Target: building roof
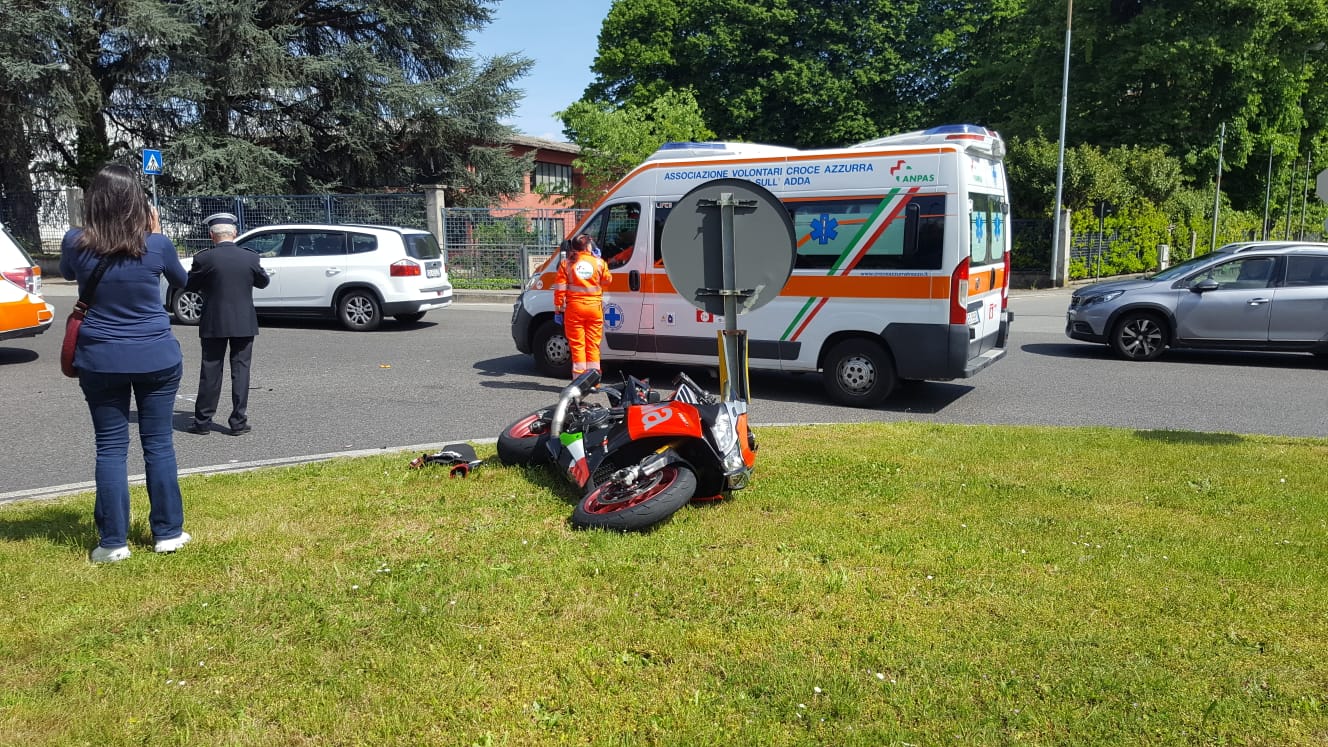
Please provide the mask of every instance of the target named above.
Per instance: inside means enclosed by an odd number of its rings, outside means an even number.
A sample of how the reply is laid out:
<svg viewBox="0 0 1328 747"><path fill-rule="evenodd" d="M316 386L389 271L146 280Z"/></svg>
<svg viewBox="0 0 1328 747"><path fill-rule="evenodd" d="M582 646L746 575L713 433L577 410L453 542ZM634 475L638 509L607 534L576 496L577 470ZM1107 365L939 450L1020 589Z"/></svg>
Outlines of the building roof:
<svg viewBox="0 0 1328 747"><path fill-rule="evenodd" d="M578 154L582 151L580 147L572 143L549 140L519 134L505 138L508 143L532 148Z"/></svg>

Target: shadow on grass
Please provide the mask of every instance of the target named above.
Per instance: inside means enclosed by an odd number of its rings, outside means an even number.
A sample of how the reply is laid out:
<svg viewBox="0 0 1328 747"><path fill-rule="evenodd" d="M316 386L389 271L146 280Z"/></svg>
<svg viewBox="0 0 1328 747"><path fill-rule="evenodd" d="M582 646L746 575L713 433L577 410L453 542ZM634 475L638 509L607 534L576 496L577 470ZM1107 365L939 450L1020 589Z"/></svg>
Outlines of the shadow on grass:
<svg viewBox="0 0 1328 747"><path fill-rule="evenodd" d="M1134 433L1135 437L1145 441L1156 441L1171 444L1219 445L1233 445L1244 441L1243 437L1235 434L1225 433L1209 433L1188 431L1166 430L1141 430Z"/></svg>
<svg viewBox="0 0 1328 747"><path fill-rule="evenodd" d="M0 541L22 541L32 539L46 539L57 545L73 547L93 547L97 542L97 533L93 524L91 512L62 505L46 505L22 518L6 518L0 521Z"/></svg>

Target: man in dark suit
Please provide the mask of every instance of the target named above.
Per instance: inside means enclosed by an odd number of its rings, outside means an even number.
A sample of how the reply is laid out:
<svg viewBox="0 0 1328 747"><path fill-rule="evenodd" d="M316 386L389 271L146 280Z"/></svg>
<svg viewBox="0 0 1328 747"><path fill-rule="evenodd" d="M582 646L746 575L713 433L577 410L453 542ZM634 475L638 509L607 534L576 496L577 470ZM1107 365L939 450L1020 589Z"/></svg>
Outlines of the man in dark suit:
<svg viewBox="0 0 1328 747"><path fill-rule="evenodd" d="M223 363L228 347L231 378L232 409L228 421L230 435L242 435L252 430L246 415L253 339L258 333L257 317L253 301L253 289L266 287L270 281L256 254L235 244L238 219L230 213L219 213L205 218L214 246L195 255L188 276L187 289L199 291L204 298L199 327L202 350L199 385L193 422L187 431L201 435L210 432L221 392Z"/></svg>

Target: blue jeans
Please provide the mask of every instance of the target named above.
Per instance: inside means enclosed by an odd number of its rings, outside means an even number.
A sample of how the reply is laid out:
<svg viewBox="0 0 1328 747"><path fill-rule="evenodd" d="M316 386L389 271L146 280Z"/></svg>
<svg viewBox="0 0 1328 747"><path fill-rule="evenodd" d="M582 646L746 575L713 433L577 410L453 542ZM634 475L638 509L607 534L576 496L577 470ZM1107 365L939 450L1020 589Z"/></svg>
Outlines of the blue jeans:
<svg viewBox="0 0 1328 747"><path fill-rule="evenodd" d="M173 442L173 423L174 405L182 373L182 363L170 368L148 373L102 373L80 370L79 383L89 407L95 432L96 450L94 519L100 536L100 546L110 548L126 546L130 520L130 495L128 481L129 408L131 391L136 402L140 437L145 464L147 490L150 504L149 521L154 540L174 539L183 533L183 509Z"/></svg>

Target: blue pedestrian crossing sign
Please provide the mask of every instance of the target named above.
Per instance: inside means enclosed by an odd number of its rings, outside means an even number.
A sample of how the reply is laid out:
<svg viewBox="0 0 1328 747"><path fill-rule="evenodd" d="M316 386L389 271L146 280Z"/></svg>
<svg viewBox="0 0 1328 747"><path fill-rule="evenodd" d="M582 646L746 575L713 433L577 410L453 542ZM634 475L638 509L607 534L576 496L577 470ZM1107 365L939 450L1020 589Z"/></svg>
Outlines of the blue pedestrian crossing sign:
<svg viewBox="0 0 1328 747"><path fill-rule="evenodd" d="M163 160L161 151L144 149L143 152L142 173L146 175L159 175L163 173Z"/></svg>

